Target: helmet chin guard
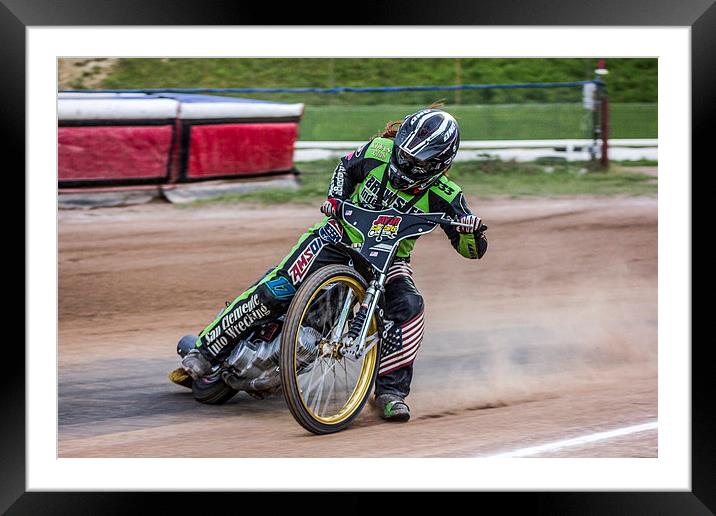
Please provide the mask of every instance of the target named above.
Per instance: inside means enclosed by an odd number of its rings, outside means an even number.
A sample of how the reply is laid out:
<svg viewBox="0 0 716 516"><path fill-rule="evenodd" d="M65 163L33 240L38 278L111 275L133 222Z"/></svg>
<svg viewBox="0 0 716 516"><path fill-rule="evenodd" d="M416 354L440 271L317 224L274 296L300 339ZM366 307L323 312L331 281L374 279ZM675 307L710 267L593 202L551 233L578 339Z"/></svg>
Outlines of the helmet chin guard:
<svg viewBox="0 0 716 516"><path fill-rule="evenodd" d="M398 190L403 191L410 191L413 193L417 193L427 188L445 172L438 172L431 176L419 181L414 179L408 174L405 173L399 169L392 163L389 163L388 177L392 186Z"/></svg>

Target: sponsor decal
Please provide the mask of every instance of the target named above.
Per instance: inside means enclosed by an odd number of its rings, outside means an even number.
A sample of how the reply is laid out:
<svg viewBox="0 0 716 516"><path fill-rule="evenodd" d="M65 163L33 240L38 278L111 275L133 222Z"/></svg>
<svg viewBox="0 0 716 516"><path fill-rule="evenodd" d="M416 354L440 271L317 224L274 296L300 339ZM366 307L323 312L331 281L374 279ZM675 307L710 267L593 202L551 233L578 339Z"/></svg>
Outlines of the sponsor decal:
<svg viewBox="0 0 716 516"><path fill-rule="evenodd" d="M417 113L412 117L410 121L410 125L412 125L423 115L429 112L427 111L429 110L421 110L421 111Z"/></svg>
<svg viewBox="0 0 716 516"><path fill-rule="evenodd" d="M306 246L295 261L291 265L288 270L293 285L298 284L304 277L306 273L320 251L326 244L322 238L316 237Z"/></svg>
<svg viewBox="0 0 716 516"><path fill-rule="evenodd" d="M341 163L337 168L333 176L333 182L331 186L331 190L329 195L334 196L339 196L343 195L344 183L344 177L345 169Z"/></svg>
<svg viewBox="0 0 716 516"><path fill-rule="evenodd" d="M329 219L325 225L319 229L319 236L324 240L330 243L336 244L340 241L343 235L343 229L339 222L334 219Z"/></svg>
<svg viewBox="0 0 716 516"><path fill-rule="evenodd" d="M366 145L367 144L363 144L353 153L351 153L355 155L355 157L360 157L360 156Z"/></svg>
<svg viewBox="0 0 716 516"><path fill-rule="evenodd" d="M288 279L282 276L277 276L279 277L273 279L266 282L266 285L276 298L281 299L285 299L291 297L295 294L296 290L292 284L290 283Z"/></svg>
<svg viewBox="0 0 716 516"><path fill-rule="evenodd" d="M446 193L448 196L453 194L455 189L451 187L441 181L439 181L436 186L440 190Z"/></svg>
<svg viewBox="0 0 716 516"><path fill-rule="evenodd" d="M454 124L450 124L450 125L446 132L444 136L444 142L447 142L451 136L455 133L456 127Z"/></svg>
<svg viewBox="0 0 716 516"><path fill-rule="evenodd" d="M398 216L380 215L372 223L371 228L368 233L368 237L376 237L376 241L380 241L385 237L391 239L395 239L401 222L403 218Z"/></svg>
<svg viewBox="0 0 716 516"><path fill-rule="evenodd" d="M373 150L377 150L381 152L388 152L391 150L391 146L382 143L377 141L374 141L373 146Z"/></svg>
<svg viewBox="0 0 716 516"><path fill-rule="evenodd" d="M215 327L204 337L204 341L207 345L209 351L216 356L229 342L229 338L236 340L250 327L257 321L271 314L271 310L259 300L258 293L254 295L238 304L227 314L223 316L219 324Z"/></svg>
<svg viewBox="0 0 716 516"><path fill-rule="evenodd" d="M370 157L372 157L381 160L387 160L390 155L391 147L387 145L380 142L374 141L370 148Z"/></svg>
<svg viewBox="0 0 716 516"><path fill-rule="evenodd" d="M377 206L377 196L380 189L380 182L372 175L366 179L363 188L360 193L360 200L372 209L380 209L392 207L404 213L422 213L422 211L414 206L407 212L405 207L408 201L399 196L396 192L387 187L384 193L382 206ZM347 211L345 215L350 215Z"/></svg>

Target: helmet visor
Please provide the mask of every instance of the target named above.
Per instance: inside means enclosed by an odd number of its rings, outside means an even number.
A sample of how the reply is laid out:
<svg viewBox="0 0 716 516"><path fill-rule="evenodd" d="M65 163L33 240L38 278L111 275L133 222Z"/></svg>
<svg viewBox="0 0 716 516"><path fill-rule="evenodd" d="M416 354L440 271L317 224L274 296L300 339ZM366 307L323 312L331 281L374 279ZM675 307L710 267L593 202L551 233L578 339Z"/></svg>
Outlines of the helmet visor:
<svg viewBox="0 0 716 516"><path fill-rule="evenodd" d="M409 154L401 148L399 148L396 156L398 165L401 169L414 177L418 180L433 176L440 168L441 164L441 160L419 160Z"/></svg>

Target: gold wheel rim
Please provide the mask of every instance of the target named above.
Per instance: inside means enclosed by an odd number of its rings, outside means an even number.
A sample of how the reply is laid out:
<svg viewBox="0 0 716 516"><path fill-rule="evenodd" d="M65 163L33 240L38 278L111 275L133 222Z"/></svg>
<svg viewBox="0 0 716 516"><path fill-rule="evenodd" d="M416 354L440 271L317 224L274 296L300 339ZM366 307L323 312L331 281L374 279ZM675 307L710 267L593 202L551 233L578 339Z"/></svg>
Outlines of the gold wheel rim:
<svg viewBox="0 0 716 516"><path fill-rule="evenodd" d="M305 410L316 420L324 424L331 425L339 424L349 418L361 405L370 387L373 372L377 362L377 352L378 346L375 346L364 355L361 370L352 392L343 406L337 413L330 416L320 416L308 407L300 389L297 370L299 342L298 343L299 332L297 331L294 339L293 362L293 372L300 400ZM324 281L313 293L306 304L301 316L298 327L300 328L308 310L316 296L326 286L333 283L340 283L347 284L361 301L365 294L365 288L356 280L348 276L337 276ZM368 334L373 334L376 330L375 319L372 319Z"/></svg>

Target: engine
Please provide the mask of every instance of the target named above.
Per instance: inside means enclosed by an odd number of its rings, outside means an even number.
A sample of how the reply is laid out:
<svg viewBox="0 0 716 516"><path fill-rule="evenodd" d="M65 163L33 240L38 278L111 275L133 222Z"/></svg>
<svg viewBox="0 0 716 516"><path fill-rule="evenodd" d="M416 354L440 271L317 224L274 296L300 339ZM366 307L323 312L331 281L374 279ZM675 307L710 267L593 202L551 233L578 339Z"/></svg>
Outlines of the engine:
<svg viewBox="0 0 716 516"><path fill-rule="evenodd" d="M278 371L280 348L282 320L275 322L267 323L251 333L247 338L240 341L234 348L226 361L227 369L222 376L227 384L238 390L261 390L273 388L280 384L280 376ZM302 327L298 338L302 345L299 349L299 360L308 361L315 353L317 345L321 338L320 333L311 327Z"/></svg>

